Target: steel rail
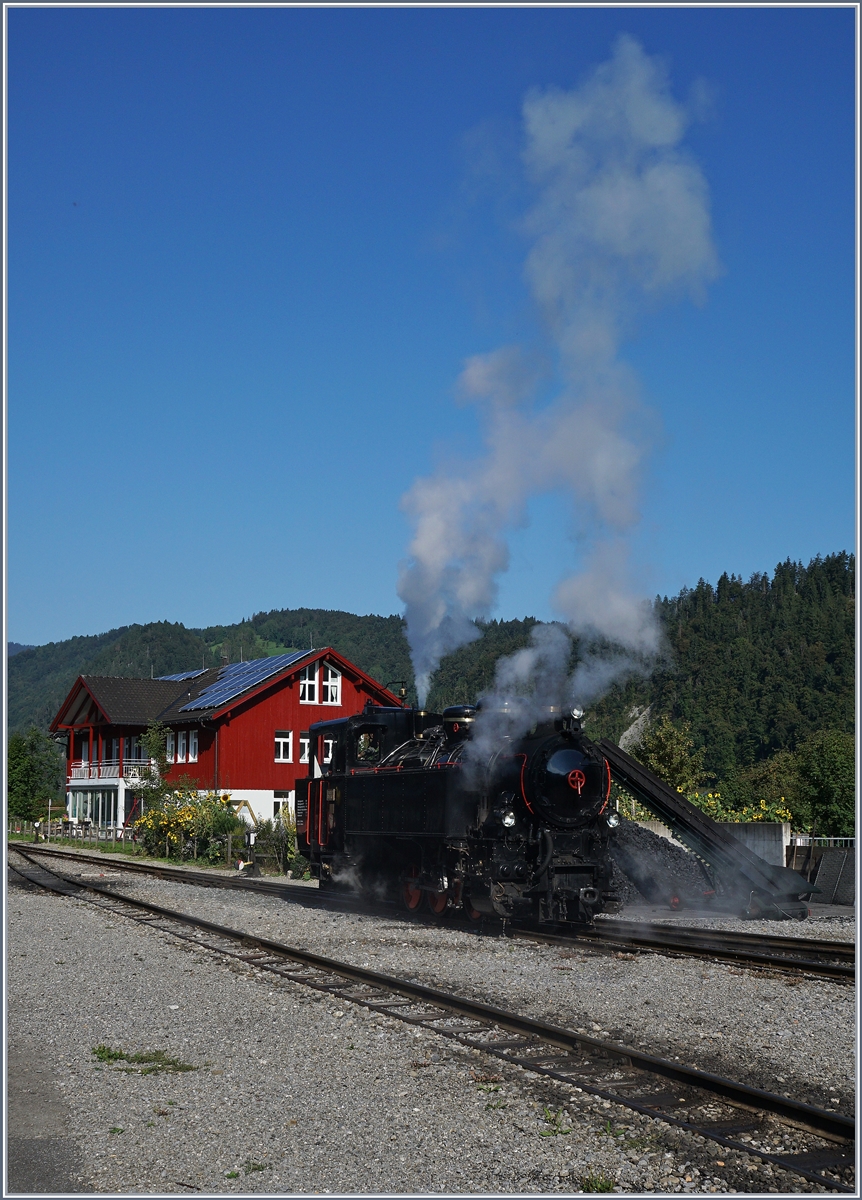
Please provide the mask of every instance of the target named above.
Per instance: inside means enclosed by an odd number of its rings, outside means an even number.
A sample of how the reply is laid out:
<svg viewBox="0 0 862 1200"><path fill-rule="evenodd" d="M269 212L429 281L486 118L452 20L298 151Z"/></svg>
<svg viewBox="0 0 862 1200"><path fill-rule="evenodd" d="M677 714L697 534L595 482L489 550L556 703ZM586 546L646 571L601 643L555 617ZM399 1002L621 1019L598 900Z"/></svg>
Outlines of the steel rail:
<svg viewBox="0 0 862 1200"><path fill-rule="evenodd" d="M756 1150L725 1135L751 1127L745 1121L703 1122L684 1120L664 1110L687 1102L676 1090L693 1090L719 1097L733 1108L770 1114L832 1141L849 1142L854 1138L855 1119L633 1049L620 1043L606 1041L432 987L322 956L313 952L210 922L202 918L116 893L94 883L71 880L35 861L16 846L15 851L40 873L53 876L63 887L59 888L10 864L9 868L36 885L68 896L70 887L94 893L108 903L99 907L223 953L232 951L153 924L158 920L207 932L228 945L238 945L255 953L233 954L248 964L422 1027L519 1066L681 1128L699 1133L724 1147L755 1156L833 1190L852 1193L853 1187L811 1170L791 1157ZM651 1075L676 1084L675 1095L643 1093ZM826 1164L852 1165L850 1153L825 1151ZM438 1024L454 1016L467 1019L473 1026L451 1027ZM498 1029L517 1035L514 1041L501 1041L494 1036ZM301 973L282 968L285 959L300 964ZM615 1080L602 1077L616 1072L629 1077ZM345 988L342 979L367 990ZM419 1005L420 1013L398 1010ZM547 1055L548 1046L566 1053ZM138 917L139 910L153 916Z"/></svg>
<svg viewBox="0 0 862 1200"><path fill-rule="evenodd" d="M514 936L556 944L570 945L596 943L623 948L697 957L712 957L751 966L805 974L825 979L847 982L855 979L855 947L853 943L804 938L736 933L652 924L646 933L643 923L621 921L611 918L580 930L557 933L530 926L508 925L508 931ZM337 892L319 892L297 884L234 876L221 876L206 871L135 862L123 859L112 862L100 855L53 849L25 843L27 853L63 858L200 886L250 891L295 899L317 906L354 907L356 901ZM803 952L845 960L838 963L798 957ZM747 948L765 946L781 951L777 955ZM20 844L10 843L10 849Z"/></svg>
<svg viewBox="0 0 862 1200"><path fill-rule="evenodd" d="M632 933L636 935L649 930L656 936L671 935L675 938L697 940L705 938L720 939L728 944L737 945L741 948L754 944L786 952L796 951L855 959L855 945L852 941L809 938L778 934L757 934L735 931L716 930L706 927L680 926L662 922L630 921L615 918L599 920L596 925L597 930L607 926L626 934Z"/></svg>
<svg viewBox="0 0 862 1200"><path fill-rule="evenodd" d="M508 929L510 936L572 947L604 947L661 953L678 956L720 959L749 966L802 974L819 978L852 983L855 979L855 952L851 962L846 951L837 951L834 956L846 960L841 962L827 962L814 958L800 958L795 945L786 954L762 953L755 950L738 948L733 939L727 945L720 931L709 931L708 936L688 937L657 936L647 933L629 933L615 928L616 922L608 921L574 933L558 934L525 926Z"/></svg>
<svg viewBox="0 0 862 1200"><path fill-rule="evenodd" d="M87 853L73 850L53 849L41 844L9 842L6 847L11 850L20 850L27 855L44 855L90 864L101 865L108 869L128 871L200 886L241 890L248 890L279 895L308 896L313 902L318 894L315 890L289 881L279 882L233 874L219 875L201 868L193 869L168 866L152 862L136 862L129 859L116 857L112 854ZM338 893L321 893L328 900L335 897Z"/></svg>

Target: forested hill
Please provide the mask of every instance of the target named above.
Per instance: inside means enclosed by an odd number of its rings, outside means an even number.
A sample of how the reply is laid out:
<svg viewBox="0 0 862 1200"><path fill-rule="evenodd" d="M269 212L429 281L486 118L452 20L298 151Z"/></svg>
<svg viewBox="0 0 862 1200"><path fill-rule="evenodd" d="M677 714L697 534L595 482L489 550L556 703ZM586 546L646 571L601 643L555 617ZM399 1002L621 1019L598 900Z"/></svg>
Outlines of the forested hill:
<svg viewBox="0 0 862 1200"><path fill-rule="evenodd" d="M650 704L653 718L663 714L690 721L697 745L707 748L706 769L720 779L734 767L760 761L822 729L854 732L854 637L855 559L841 552L804 565L785 561L771 575L755 575L748 581L724 574L715 587L705 582L654 603L666 632L667 657L649 676L632 679L606 696L588 715L588 731L617 738L643 708ZM21 651L8 660L10 730L24 731L33 724L45 729L78 674L161 675L218 663L224 653L231 662L313 646L331 645L383 683L413 679L402 619L311 609L263 612L240 624L192 630L166 622L127 627L94 637L82 637ZM493 682L496 659L527 645L534 619L480 623L481 638L446 658L432 681L429 708L472 701Z"/></svg>
<svg viewBox="0 0 862 1200"><path fill-rule="evenodd" d="M616 689L591 713L594 730L612 738L619 736L640 707L651 704L651 718L663 715L690 722L697 746L706 747L705 769L721 780L735 767L762 761L779 749L791 749L811 734L824 730L855 732L854 688L855 670L855 557L841 553L812 560L807 567L789 560L775 568L774 576L754 575L746 584L739 577L723 575L715 588L703 581L673 598L655 601L666 632L669 651L666 661L645 680L631 680L624 689Z"/></svg>
<svg viewBox="0 0 862 1200"><path fill-rule="evenodd" d="M72 639L20 651L8 660L8 720L10 732L24 732L34 725L45 730L79 674L148 677L174 673L202 666L218 666L225 655L229 661L247 660L314 646L332 646L383 684L403 680L412 688L412 670L401 617L358 616L338 611L299 609L261 613L239 624L195 630L167 622L122 627L100 635Z"/></svg>

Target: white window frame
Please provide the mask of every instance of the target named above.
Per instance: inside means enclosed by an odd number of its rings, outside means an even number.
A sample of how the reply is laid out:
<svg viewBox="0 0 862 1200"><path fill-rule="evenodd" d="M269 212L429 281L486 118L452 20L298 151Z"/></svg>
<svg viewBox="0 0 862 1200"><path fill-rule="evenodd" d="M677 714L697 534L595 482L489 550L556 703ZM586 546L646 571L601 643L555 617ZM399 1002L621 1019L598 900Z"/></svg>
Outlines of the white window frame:
<svg viewBox="0 0 862 1200"><path fill-rule="evenodd" d="M293 731L275 731L274 740L274 761L277 763L293 763Z"/></svg>
<svg viewBox="0 0 862 1200"><path fill-rule="evenodd" d="M290 811L293 793L289 791L275 791L273 795L273 819L286 811Z"/></svg>
<svg viewBox="0 0 862 1200"><path fill-rule="evenodd" d="M178 732L177 737L177 742L176 763L185 763L187 755L187 732L183 730Z"/></svg>
<svg viewBox="0 0 862 1200"><path fill-rule="evenodd" d="M338 706L341 702L341 673L332 665L324 662L320 684L321 704Z"/></svg>
<svg viewBox="0 0 862 1200"><path fill-rule="evenodd" d="M198 760L198 730L194 729L189 731L188 738L188 763L196 763Z"/></svg>
<svg viewBox="0 0 862 1200"><path fill-rule="evenodd" d="M175 763L176 745L176 736L173 731L169 731L167 735L166 744L166 758L168 763Z"/></svg>
<svg viewBox="0 0 862 1200"><path fill-rule="evenodd" d="M309 731L301 731L299 740L300 753L298 763L307 764L310 762L311 746L311 739Z"/></svg>
<svg viewBox="0 0 862 1200"><path fill-rule="evenodd" d="M301 704L317 704L318 682L318 663L313 663L303 668L299 675L299 698Z"/></svg>
<svg viewBox="0 0 862 1200"><path fill-rule="evenodd" d="M334 736L332 737L324 737L323 742L323 748L324 754L323 759L323 763L327 765L332 763L334 755L334 748L336 740Z"/></svg>

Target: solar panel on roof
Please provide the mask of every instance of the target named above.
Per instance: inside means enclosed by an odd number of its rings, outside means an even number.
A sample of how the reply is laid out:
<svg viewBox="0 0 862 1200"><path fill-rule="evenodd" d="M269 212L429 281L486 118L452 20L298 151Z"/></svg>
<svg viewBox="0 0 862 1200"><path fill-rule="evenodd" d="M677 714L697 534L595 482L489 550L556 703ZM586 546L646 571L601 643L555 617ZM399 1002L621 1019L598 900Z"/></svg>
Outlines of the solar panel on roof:
<svg viewBox="0 0 862 1200"><path fill-rule="evenodd" d="M226 664L220 670L219 676L222 678L232 675L238 672L243 672L251 665L256 662L265 661L269 660L253 660L244 662Z"/></svg>
<svg viewBox="0 0 862 1200"><path fill-rule="evenodd" d="M195 678L206 672L206 668L203 668L181 673L166 675L156 678L162 681L182 681Z"/></svg>
<svg viewBox="0 0 862 1200"><path fill-rule="evenodd" d="M191 711L204 708L219 707L308 655L311 651L303 651L240 663L228 664L220 670L218 678L197 697L182 707L179 711Z"/></svg>

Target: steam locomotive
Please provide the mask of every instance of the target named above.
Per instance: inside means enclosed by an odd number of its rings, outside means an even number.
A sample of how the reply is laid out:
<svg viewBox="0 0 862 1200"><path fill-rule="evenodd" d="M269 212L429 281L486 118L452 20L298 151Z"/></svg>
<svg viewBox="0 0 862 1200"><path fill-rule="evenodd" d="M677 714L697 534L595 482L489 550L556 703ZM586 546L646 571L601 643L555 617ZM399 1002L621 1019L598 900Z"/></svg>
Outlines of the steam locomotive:
<svg viewBox="0 0 862 1200"><path fill-rule="evenodd" d="M620 818L608 805L611 777L607 760L583 734L577 714L548 709L523 737L499 737L490 752L480 753L476 729L477 708L452 705L441 714L408 708L385 708L369 702L361 713L345 719L317 723L310 728L309 776L296 782L297 843L322 887L351 887L375 896L398 897L409 911L425 906L439 916L454 907L476 922L487 914L518 921L590 923L596 913L619 907L611 886L610 842Z"/></svg>

